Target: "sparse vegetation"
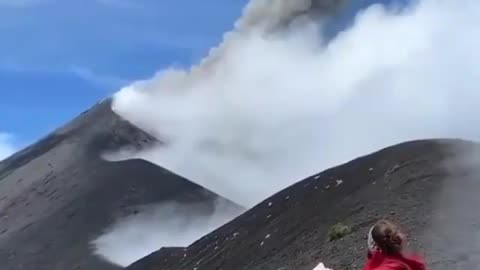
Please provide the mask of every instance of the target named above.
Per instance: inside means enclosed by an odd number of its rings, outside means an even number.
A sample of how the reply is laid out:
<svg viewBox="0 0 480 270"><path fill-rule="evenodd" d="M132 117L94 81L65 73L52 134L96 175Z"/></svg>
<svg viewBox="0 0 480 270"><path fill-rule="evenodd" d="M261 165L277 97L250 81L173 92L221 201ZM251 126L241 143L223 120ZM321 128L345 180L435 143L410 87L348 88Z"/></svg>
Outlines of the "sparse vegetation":
<svg viewBox="0 0 480 270"><path fill-rule="evenodd" d="M332 241L337 240L351 233L351 229L350 227L346 225L341 223L337 223L330 228L328 232L328 237L329 241Z"/></svg>

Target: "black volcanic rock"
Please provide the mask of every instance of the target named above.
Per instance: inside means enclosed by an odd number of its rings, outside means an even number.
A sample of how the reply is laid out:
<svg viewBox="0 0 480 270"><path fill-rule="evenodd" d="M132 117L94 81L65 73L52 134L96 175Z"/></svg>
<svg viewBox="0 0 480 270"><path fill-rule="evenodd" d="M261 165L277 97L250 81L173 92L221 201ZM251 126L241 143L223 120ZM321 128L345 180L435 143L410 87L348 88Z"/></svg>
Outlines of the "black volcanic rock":
<svg viewBox="0 0 480 270"><path fill-rule="evenodd" d="M137 206L145 204L174 201L186 206L202 207L205 214L211 213L214 208L214 201L218 196L164 169L142 160L132 160L117 162L107 162L99 157L102 152L126 147L138 149L155 142L153 138L124 121L110 110L110 99L95 106L39 142L21 151L0 163L0 270L64 270L71 269L100 270L119 269L119 267L111 265L92 255L90 241L102 233L115 219L135 214Z"/></svg>
<svg viewBox="0 0 480 270"><path fill-rule="evenodd" d="M400 223L410 237L410 247L425 252L430 269L476 269L480 263L480 217L476 208L480 203L479 169L480 146L469 142L454 140L425 140L399 144L328 170L308 178L276 194L227 224L197 241L172 259L172 254L155 253L127 268L129 270L212 270L216 269L233 270L310 270L321 261L334 269L361 269L366 257L366 234L370 226L380 218L385 217ZM327 236L329 229L340 222L350 227L351 233L338 240L330 241Z"/></svg>

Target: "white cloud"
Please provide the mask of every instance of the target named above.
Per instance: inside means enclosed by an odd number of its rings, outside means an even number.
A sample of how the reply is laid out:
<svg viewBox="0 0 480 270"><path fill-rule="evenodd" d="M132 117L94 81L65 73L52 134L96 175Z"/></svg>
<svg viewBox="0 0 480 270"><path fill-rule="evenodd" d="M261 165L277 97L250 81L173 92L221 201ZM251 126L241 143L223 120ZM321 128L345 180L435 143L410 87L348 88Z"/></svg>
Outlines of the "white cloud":
<svg viewBox="0 0 480 270"><path fill-rule="evenodd" d="M14 145L12 139L14 138L9 134L0 132L0 161L8 157L16 151L16 147Z"/></svg>
<svg viewBox="0 0 480 270"><path fill-rule="evenodd" d="M81 79L96 85L113 88L117 88L127 84L128 81L118 77L109 75L99 74L85 67L73 66L66 70Z"/></svg>
<svg viewBox="0 0 480 270"><path fill-rule="evenodd" d="M129 83L129 81L113 75L103 74L98 73L94 71L89 68L75 65L71 65L67 67L58 68L44 67L39 68L39 67L23 65L16 63L6 61L2 62L0 60L0 71L9 72L33 72L45 74L50 74L70 76L74 76L91 84L97 86L106 87L114 89L118 89L120 87Z"/></svg>

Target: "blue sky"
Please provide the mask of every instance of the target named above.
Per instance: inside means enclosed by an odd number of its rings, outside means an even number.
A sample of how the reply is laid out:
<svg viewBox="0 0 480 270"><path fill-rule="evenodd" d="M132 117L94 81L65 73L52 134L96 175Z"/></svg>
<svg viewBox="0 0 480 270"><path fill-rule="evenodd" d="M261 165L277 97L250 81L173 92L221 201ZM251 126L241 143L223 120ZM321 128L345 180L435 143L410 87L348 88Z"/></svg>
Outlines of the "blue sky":
<svg viewBox="0 0 480 270"><path fill-rule="evenodd" d="M30 143L67 121L99 100L111 94L130 81L149 77L156 71L170 65L189 65L207 53L209 47L218 43L223 33L231 28L233 23L239 16L246 0L205 0L201 1L179 0L0 0L0 134L11 134L9 142L19 144Z"/></svg>

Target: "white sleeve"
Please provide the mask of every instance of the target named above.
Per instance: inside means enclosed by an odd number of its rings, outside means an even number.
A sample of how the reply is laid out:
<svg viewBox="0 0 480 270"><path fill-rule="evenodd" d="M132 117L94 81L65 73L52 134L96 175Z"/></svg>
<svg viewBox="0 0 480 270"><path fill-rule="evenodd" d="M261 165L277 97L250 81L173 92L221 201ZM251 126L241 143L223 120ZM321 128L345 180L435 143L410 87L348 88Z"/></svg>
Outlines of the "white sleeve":
<svg viewBox="0 0 480 270"><path fill-rule="evenodd" d="M325 267L323 263L319 263L313 270L333 270L329 268L327 268Z"/></svg>
<svg viewBox="0 0 480 270"><path fill-rule="evenodd" d="M372 226L369 231L368 234L368 238L367 243L369 251L373 252L374 251L377 249L375 241L373 239L372 233L374 226Z"/></svg>

